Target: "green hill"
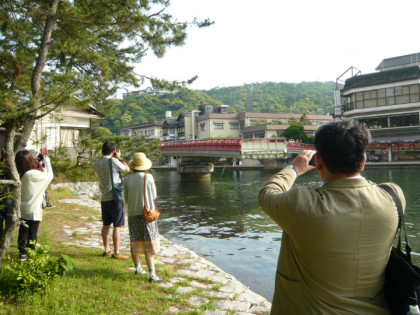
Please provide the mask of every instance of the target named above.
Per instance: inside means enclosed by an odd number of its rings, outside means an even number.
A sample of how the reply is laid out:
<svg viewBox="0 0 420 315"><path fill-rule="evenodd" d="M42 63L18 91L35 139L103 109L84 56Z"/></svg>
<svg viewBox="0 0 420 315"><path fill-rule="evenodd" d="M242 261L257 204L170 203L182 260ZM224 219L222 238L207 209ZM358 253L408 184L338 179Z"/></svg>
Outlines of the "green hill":
<svg viewBox="0 0 420 315"><path fill-rule="evenodd" d="M250 84L234 87L215 88L210 90L193 90L182 88L175 93L154 96L144 95L131 96L122 100L118 99L111 100L102 106L98 106L98 110L105 114L106 118L99 122L100 126L108 128L115 134L124 126L139 124L158 119L164 119L166 111L172 111L172 116L176 117L183 111L197 110L202 104L228 104L230 112L238 113L246 111L248 101L250 101L250 112L279 113L290 113L323 114L332 113L334 108L333 100L334 82L275 83L271 82L252 84L252 94Z"/></svg>
<svg viewBox="0 0 420 315"><path fill-rule="evenodd" d="M278 83L269 82L265 83L259 83L253 84L253 93L251 93L251 85L245 85L237 87L215 88L204 92L213 98L221 101L225 104L230 106L232 111L239 113L245 111L248 100L251 95L251 106L249 111L253 112L276 113L292 113L323 114L332 113L334 108L334 103L333 94L335 87L335 82L313 82L291 83Z"/></svg>
<svg viewBox="0 0 420 315"><path fill-rule="evenodd" d="M149 95L134 95L121 100L119 99L109 101L108 103L98 107L97 109L105 114L107 117L99 122L100 126L108 128L111 132L115 134L119 133L120 129L125 126L144 123L158 119L165 119L165 111L171 111L173 117L177 117L182 112L197 110L200 105L205 104L222 104L222 102L212 98L207 94L201 91L182 88L173 94L169 93L168 94L151 96Z"/></svg>

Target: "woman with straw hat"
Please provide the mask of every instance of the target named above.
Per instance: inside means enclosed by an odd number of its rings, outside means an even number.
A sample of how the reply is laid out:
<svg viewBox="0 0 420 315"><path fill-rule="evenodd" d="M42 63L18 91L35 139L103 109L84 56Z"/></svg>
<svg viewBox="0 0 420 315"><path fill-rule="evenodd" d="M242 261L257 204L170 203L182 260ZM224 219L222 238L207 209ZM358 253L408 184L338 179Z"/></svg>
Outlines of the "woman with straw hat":
<svg viewBox="0 0 420 315"><path fill-rule="evenodd" d="M160 247L158 226L156 220L152 222L144 221L142 214L145 201L149 209L155 210L154 200L157 196L153 175L144 173L151 168L152 162L147 158L145 154L141 152L134 153L133 159L129 162L129 166L133 172L126 177L124 181L124 192L125 200L128 205L128 217L130 240L131 255L136 268L135 274L146 274L147 272L143 270L140 263L139 254L145 255L150 274L149 282L159 282L163 279L156 275L154 262L154 258Z"/></svg>

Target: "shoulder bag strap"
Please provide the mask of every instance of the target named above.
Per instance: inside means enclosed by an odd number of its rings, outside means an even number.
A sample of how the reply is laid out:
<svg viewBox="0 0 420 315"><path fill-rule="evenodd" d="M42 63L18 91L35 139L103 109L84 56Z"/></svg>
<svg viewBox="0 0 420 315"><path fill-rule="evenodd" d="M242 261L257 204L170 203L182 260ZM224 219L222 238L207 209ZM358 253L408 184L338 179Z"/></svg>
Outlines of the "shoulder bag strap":
<svg viewBox="0 0 420 315"><path fill-rule="evenodd" d="M399 217L399 221L397 233L399 233L398 248L399 249L401 249L401 225L403 228L406 245L405 248L408 256L411 260L411 248L408 242L405 227L404 218L404 214L403 214L401 201L393 189L389 186L384 184L377 185L386 191L392 198L397 208L398 213Z"/></svg>
<svg viewBox="0 0 420 315"><path fill-rule="evenodd" d="M110 158L109 161L110 170L111 184L112 188L114 188L113 175L113 169L112 162L112 158Z"/></svg>
<svg viewBox="0 0 420 315"><path fill-rule="evenodd" d="M113 175L113 171L112 158L110 158L109 161L110 168L110 172L111 182L112 188L114 188ZM117 172L119 173L119 177L120 177L122 183L123 180L121 172Z"/></svg>
<svg viewBox="0 0 420 315"><path fill-rule="evenodd" d="M143 194L144 200L144 207L145 205L147 209L146 196L146 173L144 173L144 196Z"/></svg>

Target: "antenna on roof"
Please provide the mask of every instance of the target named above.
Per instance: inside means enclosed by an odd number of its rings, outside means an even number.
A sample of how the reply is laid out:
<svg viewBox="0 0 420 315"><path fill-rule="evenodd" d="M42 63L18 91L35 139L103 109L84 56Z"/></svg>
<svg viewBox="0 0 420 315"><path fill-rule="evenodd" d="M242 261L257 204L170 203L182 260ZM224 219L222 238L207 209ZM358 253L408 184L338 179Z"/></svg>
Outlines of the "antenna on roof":
<svg viewBox="0 0 420 315"><path fill-rule="evenodd" d="M342 101L341 100L341 92L339 88L339 82L344 83L345 83L345 80L342 80L343 76L347 75L348 76L350 72L350 77L356 76L361 74L361 71L356 68L352 66L349 68L342 74L336 79L336 88L334 92L334 98L335 112L335 116L340 117L342 113L341 110Z"/></svg>

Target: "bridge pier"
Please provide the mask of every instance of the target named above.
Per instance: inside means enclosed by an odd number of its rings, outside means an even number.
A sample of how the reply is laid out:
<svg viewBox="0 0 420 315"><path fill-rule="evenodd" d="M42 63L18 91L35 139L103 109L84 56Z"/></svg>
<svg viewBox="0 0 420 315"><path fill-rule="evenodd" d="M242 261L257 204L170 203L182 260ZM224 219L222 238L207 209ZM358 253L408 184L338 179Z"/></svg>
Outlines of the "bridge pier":
<svg viewBox="0 0 420 315"><path fill-rule="evenodd" d="M177 166L177 171L181 176L181 180L184 181L210 181L211 179L211 173L214 171L214 167L213 163L201 163L199 164L181 164Z"/></svg>
<svg viewBox="0 0 420 315"><path fill-rule="evenodd" d="M264 165L264 170L279 170L283 168L287 163L287 160L285 159L276 159L270 158L272 159L263 159Z"/></svg>

